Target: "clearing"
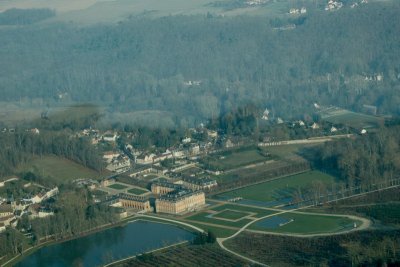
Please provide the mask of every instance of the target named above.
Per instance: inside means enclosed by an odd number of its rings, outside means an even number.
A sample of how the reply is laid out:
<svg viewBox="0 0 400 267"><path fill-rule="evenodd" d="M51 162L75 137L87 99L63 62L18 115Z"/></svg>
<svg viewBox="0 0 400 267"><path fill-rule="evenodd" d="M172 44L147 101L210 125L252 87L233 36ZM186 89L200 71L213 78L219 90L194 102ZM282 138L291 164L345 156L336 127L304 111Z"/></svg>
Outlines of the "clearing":
<svg viewBox="0 0 400 267"><path fill-rule="evenodd" d="M90 169L72 161L67 159L55 156L41 156L43 157L38 157L27 163L19 167L19 171L25 171L23 172L31 171L39 174L44 177L49 177L54 180L55 183L60 184L66 183L79 178L97 179L97 180L106 175L106 173L99 173L94 170Z"/></svg>

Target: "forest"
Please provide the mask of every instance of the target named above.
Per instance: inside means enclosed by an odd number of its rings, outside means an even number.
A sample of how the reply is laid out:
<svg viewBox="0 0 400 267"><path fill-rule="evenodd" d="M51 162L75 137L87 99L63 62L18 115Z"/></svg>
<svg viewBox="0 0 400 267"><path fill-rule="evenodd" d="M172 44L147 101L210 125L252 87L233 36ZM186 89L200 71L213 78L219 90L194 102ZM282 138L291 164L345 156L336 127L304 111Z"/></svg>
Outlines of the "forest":
<svg viewBox="0 0 400 267"><path fill-rule="evenodd" d="M106 107L108 111L129 114L136 111L159 112L152 114L162 121L170 120L176 125L185 127L224 115L249 103L253 103L262 110L267 106L275 116L296 118L314 114L312 103L317 102L322 105L334 105L360 111L365 104L378 106L378 114L399 114L400 90L400 55L398 46L400 29L398 18L400 3L394 0L382 3L371 3L356 9L345 9L332 13L314 10L297 19L287 16L268 18L261 16L248 16L226 17L209 15L171 16L156 18L134 17L116 24L99 24L83 27L70 23L44 23L15 27L4 27L0 29L0 55L2 62L0 73L0 91L3 101L15 102L22 106L54 106L75 103L91 103ZM282 30L275 25L296 25L292 30ZM144 116L140 113L127 116L124 120L130 120L135 116ZM154 123L154 119L150 116L146 121ZM376 75L384 77L378 81Z"/></svg>
<svg viewBox="0 0 400 267"><path fill-rule="evenodd" d="M373 133L353 139L344 139L333 142L328 142L323 146L315 149L315 161L318 167L337 174L342 180L350 186L356 185L360 185L367 188L377 183L398 178L400 162L399 143L400 145L399 125L395 126L391 126L382 128Z"/></svg>

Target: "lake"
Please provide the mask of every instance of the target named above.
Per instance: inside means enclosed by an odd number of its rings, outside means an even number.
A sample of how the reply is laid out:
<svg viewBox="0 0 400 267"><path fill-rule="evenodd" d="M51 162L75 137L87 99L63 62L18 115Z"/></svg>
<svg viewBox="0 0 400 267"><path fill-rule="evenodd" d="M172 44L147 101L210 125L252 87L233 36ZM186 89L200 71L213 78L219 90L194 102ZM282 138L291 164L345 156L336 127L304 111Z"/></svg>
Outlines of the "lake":
<svg viewBox="0 0 400 267"><path fill-rule="evenodd" d="M53 267L76 266L99 266L121 259L183 241L194 239L194 234L176 226L167 224L144 221L135 221L123 226L109 229L80 238L68 241L47 246L42 248L25 258L14 266L21 267L36 267L49 266Z"/></svg>

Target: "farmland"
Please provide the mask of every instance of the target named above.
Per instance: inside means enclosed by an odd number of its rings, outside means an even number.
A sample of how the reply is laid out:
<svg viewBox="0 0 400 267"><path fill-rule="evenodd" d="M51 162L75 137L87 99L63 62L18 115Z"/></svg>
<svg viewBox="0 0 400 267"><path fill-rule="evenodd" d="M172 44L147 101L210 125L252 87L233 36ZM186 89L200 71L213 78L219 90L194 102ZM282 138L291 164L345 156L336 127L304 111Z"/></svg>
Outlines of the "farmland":
<svg viewBox="0 0 400 267"><path fill-rule="evenodd" d="M324 183L329 184L334 182L335 178L327 174L316 171L311 171L299 174L282 178L275 180L262 183L227 192L217 196L228 198L241 197L250 200L265 201L265 202L277 200L284 198L291 197L293 191L299 188L309 187L314 181L319 181Z"/></svg>
<svg viewBox="0 0 400 267"><path fill-rule="evenodd" d="M225 245L230 249L236 252L271 266L353 266L379 266L376 261L382 257L391 259L393 261L399 260L400 248L394 244L399 244L400 238L400 230L387 230L385 231L373 230L371 231L361 231L340 235L308 238L259 234L244 232L235 238L228 241ZM383 250L386 245L395 245L391 250L387 251Z"/></svg>
<svg viewBox="0 0 400 267"><path fill-rule="evenodd" d="M289 6L289 1L272 1L265 5L256 7L254 6L250 7L243 5L238 5L238 2L232 1L197 0L195 1L175 0L166 2L154 0L143 1L135 0L127 1L119 0L111 1L89 0L52 1L48 0L38 1L16 0L14 1L8 1L0 2L0 11L11 8L48 8L57 10L57 14L56 18L51 20L62 21L73 21L77 23L88 24L103 22L111 23L125 19L131 16L145 15L151 17L155 17L175 15L184 15L207 14L207 12L214 14L227 16L246 15L265 15L269 16L284 15L288 10Z"/></svg>
<svg viewBox="0 0 400 267"><path fill-rule="evenodd" d="M200 246L183 244L178 246L171 247L163 250L142 256L140 256L125 262L126 263L114 264L113 266L165 266L220 266L222 267L245 266L246 262L227 253L221 249L216 245L206 245Z"/></svg>

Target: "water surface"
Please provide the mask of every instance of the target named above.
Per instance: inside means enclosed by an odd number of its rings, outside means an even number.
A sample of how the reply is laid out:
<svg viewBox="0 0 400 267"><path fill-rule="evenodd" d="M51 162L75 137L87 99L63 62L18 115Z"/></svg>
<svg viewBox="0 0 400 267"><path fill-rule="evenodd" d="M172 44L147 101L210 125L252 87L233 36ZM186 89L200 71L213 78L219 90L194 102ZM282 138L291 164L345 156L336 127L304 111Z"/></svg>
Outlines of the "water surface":
<svg viewBox="0 0 400 267"><path fill-rule="evenodd" d="M89 267L98 266L131 256L183 241L193 239L194 234L178 227L167 224L143 221L131 222L124 226L112 228L80 238L44 247L23 259L21 262L15 265L19 267L42 267L91 266Z"/></svg>

